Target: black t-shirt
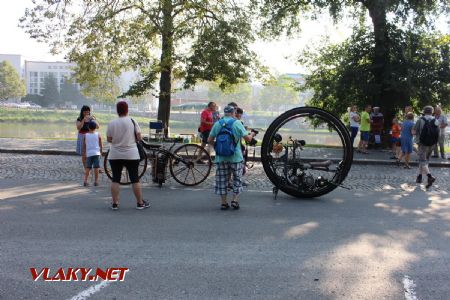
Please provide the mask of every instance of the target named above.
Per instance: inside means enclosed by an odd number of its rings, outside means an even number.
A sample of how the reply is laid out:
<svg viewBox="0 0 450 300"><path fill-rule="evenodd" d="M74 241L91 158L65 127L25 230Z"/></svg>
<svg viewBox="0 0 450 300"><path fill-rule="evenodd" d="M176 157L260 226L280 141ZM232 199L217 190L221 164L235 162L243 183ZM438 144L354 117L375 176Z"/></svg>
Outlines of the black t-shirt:
<svg viewBox="0 0 450 300"><path fill-rule="evenodd" d="M79 133L85 134L85 133L89 132L88 122L84 122L84 123L82 127L79 131ZM84 119L77 118L77 121L81 122Z"/></svg>

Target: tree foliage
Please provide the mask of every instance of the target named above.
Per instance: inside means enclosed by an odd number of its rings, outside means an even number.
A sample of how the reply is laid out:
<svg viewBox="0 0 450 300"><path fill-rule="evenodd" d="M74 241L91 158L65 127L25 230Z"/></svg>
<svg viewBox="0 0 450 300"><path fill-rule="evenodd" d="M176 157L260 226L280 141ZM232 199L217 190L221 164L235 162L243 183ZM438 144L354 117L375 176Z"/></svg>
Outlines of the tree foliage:
<svg viewBox="0 0 450 300"><path fill-rule="evenodd" d="M19 98L25 96L26 92L26 89L24 81L20 79L19 75L12 65L8 61L0 62L0 100L7 100L13 98Z"/></svg>
<svg viewBox="0 0 450 300"><path fill-rule="evenodd" d="M70 102L76 104L82 104L85 102L86 98L81 94L77 84L73 82L73 80L68 78L64 78L64 80L60 88L60 94L61 102Z"/></svg>
<svg viewBox="0 0 450 300"><path fill-rule="evenodd" d="M57 79L54 74L51 72L45 77L44 82L44 88L42 93L43 99L43 105L45 106L56 105L60 104L61 100L60 95L58 88L58 84Z"/></svg>
<svg viewBox="0 0 450 300"><path fill-rule="evenodd" d="M389 76L384 78L384 84L392 96L388 107L396 111L408 104L412 103L418 108L434 103L440 103L444 106L450 106L450 72L449 55L450 37L427 33L421 31L401 30L391 27L389 33L393 46L390 52ZM332 111L339 115L345 113L347 108L353 104L359 105L361 109L366 104L373 104L376 91L379 87L378 83L374 80L373 67L374 36L370 29L366 28L354 33L349 39L338 45L329 45L322 48L317 52L306 52L303 57L302 62L307 64L313 69L312 73L308 76L303 90L312 89L315 93L309 104Z"/></svg>
<svg viewBox="0 0 450 300"><path fill-rule="evenodd" d="M237 7L234 1L180 0L105 0L93 1L85 0L76 2L71 0L36 0L33 8L27 11L21 22L31 37L47 42L56 50L67 49L69 60L77 63L76 80L82 84L88 84L93 88L98 87L104 78L116 77L124 70L139 70L141 78L124 95L142 95L153 89L159 91L159 106L158 117L167 127L170 114L170 98L173 78L186 78L186 86L192 86L199 80L219 80L223 86L247 79L250 69L251 51L246 47L253 39L248 23L250 19L244 6ZM159 77L159 87L153 86Z"/></svg>
<svg viewBox="0 0 450 300"><path fill-rule="evenodd" d="M281 109L279 108L286 110L290 105L294 105L299 103L299 93L295 89L295 81L291 78L282 75L269 81L267 81L260 92L257 100L259 101L264 110L269 111L273 111Z"/></svg>
<svg viewBox="0 0 450 300"><path fill-rule="evenodd" d="M308 13L314 17L326 9L336 22L344 15L345 11L352 10L354 18L362 18L367 11L373 26L372 30L364 32L371 35L356 33L351 41L359 45L344 44L324 49L321 53L325 56L321 61L316 61L320 66L311 78L310 86L320 87L324 90L315 90L321 94L313 99L320 98L322 104L331 107L338 107L337 101L345 97L362 99L371 98L371 103L385 108L391 117L394 112L399 100L416 94L421 94L420 99L426 98L424 87L421 81L424 76L421 72L412 70L425 69L429 70L436 65L431 64L427 66L416 61L416 65L407 67L402 64L406 54L397 48L408 43L413 47L413 43L408 40L399 28L433 28L433 20L440 12L448 12L450 7L450 0L309 0L305 1L289 0L252 0L263 20L262 27L266 35L276 36L283 32L290 33L297 30L301 27L300 19ZM342 70L345 66L337 57L341 59L353 57L352 61L358 64L348 66L348 72ZM416 44L425 48L417 48L418 54L431 55L430 50L424 43ZM360 80L356 77L349 76L354 73L361 75ZM343 95L342 90L351 91L350 95ZM331 60L331 65L327 67L326 60ZM404 76L405 69L409 72L408 76ZM411 86L415 81L418 87ZM405 86L408 93L404 94ZM319 80L324 84L317 84ZM433 87L437 84L432 84L429 88ZM347 50L352 52L345 54ZM389 117L385 119L389 122ZM332 91L341 88L341 90Z"/></svg>

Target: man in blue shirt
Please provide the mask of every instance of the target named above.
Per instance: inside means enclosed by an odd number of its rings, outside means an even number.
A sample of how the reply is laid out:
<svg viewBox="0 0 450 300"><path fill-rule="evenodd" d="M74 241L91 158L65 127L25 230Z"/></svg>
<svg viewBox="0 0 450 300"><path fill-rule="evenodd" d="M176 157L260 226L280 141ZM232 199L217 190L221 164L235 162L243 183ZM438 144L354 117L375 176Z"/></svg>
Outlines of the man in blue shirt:
<svg viewBox="0 0 450 300"><path fill-rule="evenodd" d="M230 205L235 209L239 209L238 195L242 192L242 185L241 178L244 166L243 155L241 149L241 142L242 138L246 141L250 142L254 137L255 133L248 134L241 122L234 122L232 125L233 136L236 143L235 151L233 155L229 156L221 156L216 154L215 159L215 163L217 164L216 173L215 193L221 196L221 209L225 210L230 207L227 201L227 196L228 174L233 174L233 198ZM214 141L221 129L221 122L216 122L211 130L208 140L209 144L213 145ZM224 115L223 119L226 123L235 118L235 107L228 105L224 109Z"/></svg>

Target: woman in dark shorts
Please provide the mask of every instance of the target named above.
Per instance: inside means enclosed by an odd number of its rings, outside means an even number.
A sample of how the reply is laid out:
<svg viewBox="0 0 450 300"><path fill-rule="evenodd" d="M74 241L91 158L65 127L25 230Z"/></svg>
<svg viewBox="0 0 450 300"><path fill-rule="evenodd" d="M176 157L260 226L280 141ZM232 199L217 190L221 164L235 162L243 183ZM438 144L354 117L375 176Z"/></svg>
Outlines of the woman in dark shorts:
<svg viewBox="0 0 450 300"><path fill-rule="evenodd" d="M141 186L139 180L138 172L139 162L139 153L136 144L136 138L141 141L141 131L138 123L132 120L128 115L128 104L124 101L117 102L117 112L119 117L108 124L107 133L107 141L111 144L108 159L111 167L113 178L111 187L112 201L111 209L118 210L119 201L120 183L123 167L126 167L132 186L133 192L137 202L136 209L140 210L150 206L149 202L143 199Z"/></svg>

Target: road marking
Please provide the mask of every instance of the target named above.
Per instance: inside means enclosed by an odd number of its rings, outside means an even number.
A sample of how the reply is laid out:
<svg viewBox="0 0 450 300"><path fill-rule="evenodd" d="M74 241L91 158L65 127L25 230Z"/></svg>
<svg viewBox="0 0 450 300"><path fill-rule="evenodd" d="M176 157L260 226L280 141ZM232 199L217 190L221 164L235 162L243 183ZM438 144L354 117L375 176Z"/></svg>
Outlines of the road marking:
<svg viewBox="0 0 450 300"><path fill-rule="evenodd" d="M101 282L101 283L91 287L81 292L75 296L70 299L71 300L82 300L86 299L90 296L97 292L103 288L109 285L110 282L106 281Z"/></svg>
<svg viewBox="0 0 450 300"><path fill-rule="evenodd" d="M405 275L403 279L403 283L405 292L405 298L408 300L418 300L416 293L414 289L416 286L412 279L409 278L409 276Z"/></svg>

